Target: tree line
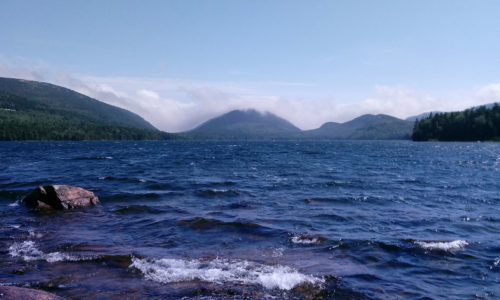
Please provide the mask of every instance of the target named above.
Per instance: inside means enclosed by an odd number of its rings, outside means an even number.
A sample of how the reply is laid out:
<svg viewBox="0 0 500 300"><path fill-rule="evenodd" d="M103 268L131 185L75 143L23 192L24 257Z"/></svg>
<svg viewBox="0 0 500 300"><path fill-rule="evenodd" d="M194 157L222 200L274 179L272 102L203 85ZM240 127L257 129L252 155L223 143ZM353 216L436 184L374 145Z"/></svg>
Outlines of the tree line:
<svg viewBox="0 0 500 300"><path fill-rule="evenodd" d="M496 103L489 108L485 106L469 109L459 112L437 113L426 118L415 121L412 137L413 141L430 141L434 140L439 141L500 141L500 106Z"/></svg>

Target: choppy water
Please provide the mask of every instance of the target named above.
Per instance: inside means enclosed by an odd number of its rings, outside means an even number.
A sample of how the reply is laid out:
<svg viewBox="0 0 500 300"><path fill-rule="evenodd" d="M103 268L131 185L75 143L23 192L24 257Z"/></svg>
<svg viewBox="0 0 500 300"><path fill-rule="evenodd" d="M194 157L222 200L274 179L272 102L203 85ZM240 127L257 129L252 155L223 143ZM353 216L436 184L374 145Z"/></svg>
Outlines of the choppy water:
<svg viewBox="0 0 500 300"><path fill-rule="evenodd" d="M407 141L271 142L174 142L5 142L0 144L0 284L27 286L43 289L65 297L100 298L271 298L476 298L499 298L500 292L500 143L414 143ZM70 184L92 189L99 197L102 204L87 210L53 213L31 211L19 204L18 199L40 184Z"/></svg>

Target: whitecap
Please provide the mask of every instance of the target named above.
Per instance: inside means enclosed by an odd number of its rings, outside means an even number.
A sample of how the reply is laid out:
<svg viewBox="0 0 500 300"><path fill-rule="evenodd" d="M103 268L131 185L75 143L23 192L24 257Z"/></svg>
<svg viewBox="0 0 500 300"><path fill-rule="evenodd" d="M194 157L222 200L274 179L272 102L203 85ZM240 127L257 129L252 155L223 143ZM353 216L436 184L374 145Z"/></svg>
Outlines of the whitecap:
<svg viewBox="0 0 500 300"><path fill-rule="evenodd" d="M490 269L492 269L497 268L500 264L500 259L496 259L490 267Z"/></svg>
<svg viewBox="0 0 500 300"><path fill-rule="evenodd" d="M43 237L43 234L42 233L38 233L31 230L29 232L29 237L32 238L39 238Z"/></svg>
<svg viewBox="0 0 500 300"><path fill-rule="evenodd" d="M315 284L319 284L324 282L323 278L305 274L287 266L271 266L252 262L245 260L231 260L227 259L201 260L195 259L191 260L175 259L141 259L133 257L131 267L141 271L146 279L162 283L168 283L198 280L220 284L230 282L245 284L258 284L268 289L272 289L276 288L284 290L290 290L298 285L306 283Z"/></svg>
<svg viewBox="0 0 500 300"><path fill-rule="evenodd" d="M27 240L21 243L15 243L9 247L9 254L13 257L21 257L23 260L28 261L45 260L50 263L54 262L63 261L77 261L82 259L65 253L57 252L45 253L37 248L35 242Z"/></svg>
<svg viewBox="0 0 500 300"><path fill-rule="evenodd" d="M321 243L320 239L317 237L310 237L306 235L294 235L291 237L291 241L296 244L316 244Z"/></svg>
<svg viewBox="0 0 500 300"><path fill-rule="evenodd" d="M19 206L19 201L18 200L12 203L11 203L7 205L11 207L15 207Z"/></svg>
<svg viewBox="0 0 500 300"><path fill-rule="evenodd" d="M469 244L466 241L462 240L456 240L452 241L415 241L415 245L416 244L425 249L434 250L452 251L459 250L463 248Z"/></svg>

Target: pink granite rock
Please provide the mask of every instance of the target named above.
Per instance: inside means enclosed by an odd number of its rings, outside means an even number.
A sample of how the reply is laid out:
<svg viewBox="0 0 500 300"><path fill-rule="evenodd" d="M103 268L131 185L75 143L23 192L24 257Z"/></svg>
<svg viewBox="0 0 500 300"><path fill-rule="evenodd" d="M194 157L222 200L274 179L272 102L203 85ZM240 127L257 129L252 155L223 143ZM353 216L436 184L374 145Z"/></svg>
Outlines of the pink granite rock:
<svg viewBox="0 0 500 300"><path fill-rule="evenodd" d="M0 286L0 299L11 300L63 300L63 298L53 294L44 291L33 289L25 288L10 286Z"/></svg>
<svg viewBox="0 0 500 300"><path fill-rule="evenodd" d="M29 194L23 198L22 202L23 202L30 207L55 209L60 210L66 210L76 208L81 208L95 205L99 202L98 198L91 192L82 188L64 185L49 185L45 186L39 186Z"/></svg>

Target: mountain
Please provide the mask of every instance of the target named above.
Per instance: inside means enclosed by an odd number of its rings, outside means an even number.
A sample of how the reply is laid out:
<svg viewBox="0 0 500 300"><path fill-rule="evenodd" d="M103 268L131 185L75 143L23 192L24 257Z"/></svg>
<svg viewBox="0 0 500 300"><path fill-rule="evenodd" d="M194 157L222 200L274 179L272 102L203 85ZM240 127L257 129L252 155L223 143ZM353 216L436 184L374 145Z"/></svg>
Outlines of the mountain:
<svg viewBox="0 0 500 300"><path fill-rule="evenodd" d="M63 87L47 83L9 78L0 78L0 140L102 140L125 139L163 139L170 135L158 130L138 115L126 110L110 105Z"/></svg>
<svg viewBox="0 0 500 300"><path fill-rule="evenodd" d="M345 123L337 123L331 122L323 124L320 128L303 132L305 137L319 139L366 139L370 140L377 139L410 139L413 126L412 122L399 119L391 116L380 114L376 115L366 114Z"/></svg>
<svg viewBox="0 0 500 300"><path fill-rule="evenodd" d="M249 110L234 110L215 118L211 119L192 130L184 133L185 135L192 138L215 139L268 139L293 138L301 134L301 130L286 120L268 112L264 113L251 109Z"/></svg>
<svg viewBox="0 0 500 300"><path fill-rule="evenodd" d="M340 123L330 122L323 124L320 128L306 131L302 131L286 120L279 117L271 113L261 113L255 110L235 110L210 120L190 131L183 133L188 137L200 139L310 139L409 139L413 128L413 122L410 122L386 115L364 115L345 123Z"/></svg>

